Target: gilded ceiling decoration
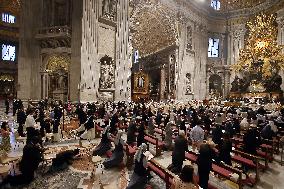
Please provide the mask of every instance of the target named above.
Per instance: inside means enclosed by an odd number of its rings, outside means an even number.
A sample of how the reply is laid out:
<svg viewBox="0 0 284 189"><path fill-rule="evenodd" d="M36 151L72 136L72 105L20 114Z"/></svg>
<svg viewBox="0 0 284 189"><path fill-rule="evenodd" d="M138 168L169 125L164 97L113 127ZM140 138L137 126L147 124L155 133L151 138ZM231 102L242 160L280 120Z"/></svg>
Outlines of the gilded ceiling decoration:
<svg viewBox="0 0 284 189"><path fill-rule="evenodd" d="M152 54L161 50L176 43L176 15L172 12L166 7L159 3L154 3L150 1L143 1L135 6L131 18L131 26L134 31L132 34L132 42L134 49L139 50L139 52L142 57L147 55Z"/></svg>
<svg viewBox="0 0 284 189"><path fill-rule="evenodd" d="M68 72L69 68L69 65L71 61L70 57L66 55L53 55L51 56L50 56L47 62L46 69L47 72L55 72L61 70Z"/></svg>
<svg viewBox="0 0 284 189"><path fill-rule="evenodd" d="M249 8L260 5L261 4L266 2L268 0L220 0L221 4L221 10L231 11L239 9Z"/></svg>
<svg viewBox="0 0 284 189"><path fill-rule="evenodd" d="M268 15L262 14L257 16L253 21L247 22L247 27L249 32L249 36L246 42L247 43L245 48L241 50L239 62L233 66L237 72L244 71L257 72L258 71L263 77L267 78L272 76L274 72L278 73L279 69L284 69L284 56L282 53L283 46L277 44L277 34L278 32L276 20L276 14Z"/></svg>
<svg viewBox="0 0 284 189"><path fill-rule="evenodd" d="M1 0L0 3L0 11L3 12L8 12L13 14L17 16L21 15L20 14L21 2L21 0Z"/></svg>
<svg viewBox="0 0 284 189"><path fill-rule="evenodd" d="M14 77L12 75L8 74L1 74L0 77L0 81L14 81Z"/></svg>

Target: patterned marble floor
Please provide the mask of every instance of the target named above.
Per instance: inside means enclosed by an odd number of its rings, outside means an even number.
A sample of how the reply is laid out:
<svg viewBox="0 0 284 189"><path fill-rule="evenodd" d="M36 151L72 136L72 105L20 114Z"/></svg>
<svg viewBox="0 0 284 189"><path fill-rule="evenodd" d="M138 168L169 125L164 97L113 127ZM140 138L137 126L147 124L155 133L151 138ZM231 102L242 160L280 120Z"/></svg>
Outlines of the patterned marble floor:
<svg viewBox="0 0 284 189"><path fill-rule="evenodd" d="M36 178L29 186L25 186L17 187L16 189L24 188L27 189L59 189L63 188L74 189L78 188L83 189L125 189L132 171L125 168L120 168L108 170L104 170L99 166L95 167L95 171L92 163L90 163L89 158L83 156L74 162L72 166L65 170L54 173L47 172L49 164L43 169L42 167L37 171ZM260 182L252 188L259 189L284 189L284 166L280 166L278 162L280 157L276 155L276 161L270 164L270 169L261 174ZM63 141L56 143L49 144L45 147L54 148L61 150L78 147L78 141L74 139L73 140ZM0 122L4 121L9 121L9 125L12 131L11 136L11 142L12 148L15 144L15 141L13 133L16 125L14 121L14 117L10 114L7 116L3 113L4 111L3 107L0 107ZM222 181L211 176L210 179L210 183L220 189L234 189L235 187L229 185ZM166 168L171 162L171 157L170 152L164 152L161 156L155 159ZM154 175L149 184L155 189L161 189L165 188L165 184L158 176ZM15 149L12 149L8 156L17 157L22 155L23 144L19 144L21 145ZM96 139L90 142L84 141L82 146L89 146L90 143L94 145L99 143L99 139ZM95 177L92 176L92 172L95 172ZM125 133L122 138L126 138ZM251 187L243 187L246 189ZM153 152L153 149L149 150Z"/></svg>

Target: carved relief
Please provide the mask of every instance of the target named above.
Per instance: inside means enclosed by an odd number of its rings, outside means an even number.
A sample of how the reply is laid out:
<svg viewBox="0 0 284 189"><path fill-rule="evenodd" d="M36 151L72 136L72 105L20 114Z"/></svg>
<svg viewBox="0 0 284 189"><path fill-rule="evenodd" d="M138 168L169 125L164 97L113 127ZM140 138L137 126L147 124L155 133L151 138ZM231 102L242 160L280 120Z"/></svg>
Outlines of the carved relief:
<svg viewBox="0 0 284 189"><path fill-rule="evenodd" d="M175 70L176 63L176 59L175 55L171 55L170 58L170 77L169 75L170 83L170 89L169 89L171 94L173 94L175 91L175 72L176 68Z"/></svg>
<svg viewBox="0 0 284 189"><path fill-rule="evenodd" d="M187 50L190 50L191 52L192 48L192 30L191 26L188 26L187 29Z"/></svg>
<svg viewBox="0 0 284 189"><path fill-rule="evenodd" d="M191 79L191 75L192 74L188 73L186 75L186 83L185 81L186 87L185 94L188 95L188 94L192 94L192 90Z"/></svg>
<svg viewBox="0 0 284 189"><path fill-rule="evenodd" d="M100 60L100 74L99 85L101 90L114 89L114 85L115 77L114 73L115 71L115 67L114 62L112 58L106 55Z"/></svg>
<svg viewBox="0 0 284 189"><path fill-rule="evenodd" d="M111 20L115 20L117 11L117 0L103 0L102 5L102 16L107 18Z"/></svg>

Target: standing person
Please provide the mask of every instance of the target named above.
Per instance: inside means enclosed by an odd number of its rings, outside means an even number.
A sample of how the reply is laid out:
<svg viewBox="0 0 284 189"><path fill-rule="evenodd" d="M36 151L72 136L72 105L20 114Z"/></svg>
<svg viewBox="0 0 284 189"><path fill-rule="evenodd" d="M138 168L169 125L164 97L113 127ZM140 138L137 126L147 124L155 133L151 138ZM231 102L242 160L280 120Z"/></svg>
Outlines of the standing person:
<svg viewBox="0 0 284 189"><path fill-rule="evenodd" d="M34 109L32 108L30 108L27 112L28 115L25 122L25 126L27 133L27 143L30 142L30 141L35 134L35 129L36 123L34 117Z"/></svg>
<svg viewBox="0 0 284 189"><path fill-rule="evenodd" d="M8 116L9 110L9 99L7 97L5 100L5 108L6 110L5 112Z"/></svg>
<svg viewBox="0 0 284 189"><path fill-rule="evenodd" d="M198 169L199 181L199 186L204 189L208 189L209 174L212 168L212 161L214 157L215 157L213 148L208 144L206 143L204 143L200 145L200 147L199 154L197 160Z"/></svg>
<svg viewBox="0 0 284 189"><path fill-rule="evenodd" d="M24 125L26 120L26 114L23 107L21 107L17 113L17 122L19 125L18 130L19 136L23 137L25 136L23 130Z"/></svg>
<svg viewBox="0 0 284 189"><path fill-rule="evenodd" d="M112 118L111 116L110 127L110 133L114 134L117 130L117 125L119 122L118 113L116 109L115 109Z"/></svg>
<svg viewBox="0 0 284 189"><path fill-rule="evenodd" d="M137 143L137 147L141 145L141 144L145 142L145 139L144 138L146 133L145 122L142 121L141 124L138 129Z"/></svg>
<svg viewBox="0 0 284 189"><path fill-rule="evenodd" d="M114 140L115 148L113 151L112 156L108 159L103 162L104 167L107 169L112 167L119 166L123 161L124 154L123 147L125 144L124 140L121 138L123 133L121 132L123 131L118 131L118 132Z"/></svg>
<svg viewBox="0 0 284 189"><path fill-rule="evenodd" d="M54 108L54 120L53 131L54 135L56 133L58 133L58 129L60 125L60 120L62 116L62 110L59 105L56 105Z"/></svg>
<svg viewBox="0 0 284 189"><path fill-rule="evenodd" d="M220 124L216 124L216 126L212 131L212 141L219 146L221 145L222 139L222 135L223 135L221 126Z"/></svg>
<svg viewBox="0 0 284 189"><path fill-rule="evenodd" d="M147 165L147 157L143 154L145 153L147 149L147 146L144 142L138 149L136 153L134 158L135 160L134 171L132 175L129 183L126 189L144 189L146 184L147 184L147 178L148 174Z"/></svg>
<svg viewBox="0 0 284 189"><path fill-rule="evenodd" d="M85 130L84 133L79 137L82 139L86 139L90 140L96 137L94 136L93 135L92 129L95 127L94 122L94 116L92 111L90 109L88 112L88 118L86 122L85 124L84 122L84 126Z"/></svg>
<svg viewBox="0 0 284 189"><path fill-rule="evenodd" d="M1 129L2 142L1 143L0 149L6 151L4 152L9 152L11 148L10 139L10 131L8 127L8 122L2 122Z"/></svg>
<svg viewBox="0 0 284 189"><path fill-rule="evenodd" d="M232 143L230 139L230 135L227 133L224 134L224 139L223 139L219 149L219 160L224 162L224 163L228 165L232 165L231 158L232 147Z"/></svg>
<svg viewBox="0 0 284 189"><path fill-rule="evenodd" d="M174 173L179 173L182 169L183 162L185 158L185 152L188 151L188 142L186 139L185 134L183 130L181 130L179 136L177 137L176 138L174 142L174 147L172 155L172 164L168 167L170 168L168 169Z"/></svg>
<svg viewBox="0 0 284 189"><path fill-rule="evenodd" d="M136 143L136 137L135 133L137 132L136 122L135 118L132 118L132 119L129 125L127 132L127 144L128 144L132 145L135 141Z"/></svg>
<svg viewBox="0 0 284 189"><path fill-rule="evenodd" d="M171 150L172 148L172 134L173 136L172 126L174 125L172 121L170 122L168 122L165 129L165 138L164 143L165 141L165 147L167 150Z"/></svg>
<svg viewBox="0 0 284 189"><path fill-rule="evenodd" d="M257 146L258 148L260 138L259 137L256 132L253 128L249 128L246 133L245 133L243 138L244 146L243 145L244 152L254 155L258 154L257 153Z"/></svg>
<svg viewBox="0 0 284 189"><path fill-rule="evenodd" d="M172 184L171 189L197 189L199 188L197 184L194 181L193 174L194 176L194 169L193 167L189 165L185 165L182 169L180 176L176 176L174 177L173 186Z"/></svg>
<svg viewBox="0 0 284 189"><path fill-rule="evenodd" d="M197 149L195 148L199 148L200 145L204 139L204 131L201 127L201 121L199 119L196 121L196 125L190 132L190 138L192 142L192 150L194 151Z"/></svg>
<svg viewBox="0 0 284 189"><path fill-rule="evenodd" d="M13 115L14 117L18 108L18 103L17 99L14 99L13 102Z"/></svg>
<svg viewBox="0 0 284 189"><path fill-rule="evenodd" d="M148 127L148 133L149 135L153 135L154 136L155 122L155 117L153 116L149 118Z"/></svg>

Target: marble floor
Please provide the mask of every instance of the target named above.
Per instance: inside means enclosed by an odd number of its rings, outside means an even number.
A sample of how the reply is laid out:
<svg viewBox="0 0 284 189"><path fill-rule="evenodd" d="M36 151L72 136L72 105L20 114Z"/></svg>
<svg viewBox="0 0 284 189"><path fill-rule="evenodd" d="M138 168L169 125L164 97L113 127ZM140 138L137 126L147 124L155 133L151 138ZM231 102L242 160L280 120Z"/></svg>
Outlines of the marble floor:
<svg viewBox="0 0 284 189"><path fill-rule="evenodd" d="M61 189L63 188L74 189L78 188L83 189L123 189L126 187L133 170L121 167L116 169L104 170L100 164L96 165L91 164L90 158L86 154L99 143L100 138L90 141L84 141L81 149L85 152L76 160L74 162L68 169L57 172L49 172L50 161L47 161L41 165L36 174L36 178L30 185L26 186L17 187L17 189L23 188L28 189ZM269 164L270 168L266 171L261 173L260 180L253 188L258 189L284 189L284 167L279 164L280 156L275 156L275 161ZM16 129L15 119L10 113L7 117L4 113L3 107L0 107L0 121L9 121L9 125L11 129L11 142L12 148L8 155L11 157L19 157L22 155L23 143L14 149L15 139L13 133ZM49 152L46 156L53 156L58 152L63 150L77 148L79 144L78 140L72 139L63 139L61 142L44 144ZM210 183L220 189L238 188L236 187L211 175L210 178ZM159 163L166 167L171 163L171 157L170 152L163 152L162 156L155 158ZM149 184L155 189L160 189L165 188L165 183L158 176L154 175ZM126 138L125 133L122 138ZM246 186L243 188L252 188L247 186ZM153 151L153 145L150 151Z"/></svg>

